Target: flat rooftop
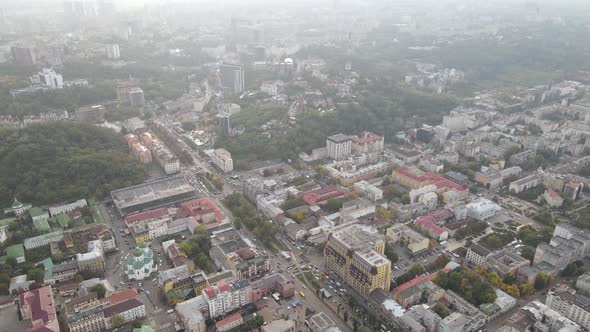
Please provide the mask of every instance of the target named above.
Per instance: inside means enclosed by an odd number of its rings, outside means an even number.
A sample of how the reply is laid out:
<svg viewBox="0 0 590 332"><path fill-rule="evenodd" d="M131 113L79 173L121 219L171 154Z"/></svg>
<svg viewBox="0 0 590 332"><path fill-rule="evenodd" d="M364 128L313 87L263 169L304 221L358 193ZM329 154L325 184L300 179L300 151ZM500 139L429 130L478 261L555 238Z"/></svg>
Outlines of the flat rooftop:
<svg viewBox="0 0 590 332"><path fill-rule="evenodd" d="M146 182L142 184L113 191L111 193L112 198L115 205L119 210L138 205L171 197L182 194L193 192L194 188L190 184L186 182L182 176L178 176L174 177L158 179L153 181Z"/></svg>

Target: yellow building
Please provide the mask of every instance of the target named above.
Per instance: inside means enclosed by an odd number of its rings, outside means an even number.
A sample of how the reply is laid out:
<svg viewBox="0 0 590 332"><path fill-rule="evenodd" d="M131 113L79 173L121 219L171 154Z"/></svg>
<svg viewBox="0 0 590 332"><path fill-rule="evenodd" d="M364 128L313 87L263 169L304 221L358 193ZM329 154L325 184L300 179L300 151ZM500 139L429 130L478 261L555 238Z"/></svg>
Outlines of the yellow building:
<svg viewBox="0 0 590 332"><path fill-rule="evenodd" d="M324 250L324 254L326 265L330 270L334 272L360 294L368 298L370 292L377 288L381 288L389 292L391 280L391 263L384 255L385 243L383 235L378 232L376 228L354 224L339 230L330 235L327 242Z"/></svg>

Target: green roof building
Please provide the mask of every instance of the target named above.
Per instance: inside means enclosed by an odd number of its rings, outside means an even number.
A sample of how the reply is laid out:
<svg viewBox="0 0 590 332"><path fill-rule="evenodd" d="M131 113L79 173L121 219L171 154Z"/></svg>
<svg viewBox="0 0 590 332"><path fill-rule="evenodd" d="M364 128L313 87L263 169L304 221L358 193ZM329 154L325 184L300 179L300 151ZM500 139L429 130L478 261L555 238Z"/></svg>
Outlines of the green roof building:
<svg viewBox="0 0 590 332"><path fill-rule="evenodd" d="M69 215L65 214L60 214L55 217L55 221L59 224L61 228L65 228L64 229L68 227L71 219Z"/></svg>
<svg viewBox="0 0 590 332"><path fill-rule="evenodd" d="M10 225L13 221L14 222L18 220L15 218L5 218L0 220L0 227L6 227Z"/></svg>
<svg viewBox="0 0 590 332"><path fill-rule="evenodd" d="M144 243L141 243L134 251L133 257L128 259L127 264L127 274L129 280L143 280L149 277L151 273L157 271L157 266L154 262L152 250Z"/></svg>
<svg viewBox="0 0 590 332"><path fill-rule="evenodd" d="M23 244L15 244L17 245L13 245L6 248L6 254L7 258L11 257L15 258L17 263L24 263L25 261L25 250Z"/></svg>
<svg viewBox="0 0 590 332"><path fill-rule="evenodd" d="M38 219L33 221L34 228L39 232L42 233L47 233L51 231L51 228L47 219Z"/></svg>
<svg viewBox="0 0 590 332"><path fill-rule="evenodd" d="M45 219L45 220L49 219L49 215L48 212L47 212L42 209L38 207L34 207L30 209L29 208L29 213L33 221Z"/></svg>
<svg viewBox="0 0 590 332"><path fill-rule="evenodd" d="M53 283L54 280L53 275L53 269L54 265L51 259L51 258L48 257L41 262L44 268L44 282L47 283Z"/></svg>

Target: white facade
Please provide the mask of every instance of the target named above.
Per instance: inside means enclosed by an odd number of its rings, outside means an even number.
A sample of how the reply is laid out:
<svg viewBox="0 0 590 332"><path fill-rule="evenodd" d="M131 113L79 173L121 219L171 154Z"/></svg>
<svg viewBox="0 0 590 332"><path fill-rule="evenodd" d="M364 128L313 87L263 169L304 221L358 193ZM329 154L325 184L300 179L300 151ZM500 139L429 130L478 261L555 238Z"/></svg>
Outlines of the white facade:
<svg viewBox="0 0 590 332"><path fill-rule="evenodd" d="M167 220L165 219L159 219L161 220L156 220L148 223L147 226L149 234L149 239L152 240L168 234L168 227Z"/></svg>
<svg viewBox="0 0 590 332"><path fill-rule="evenodd" d="M83 207L87 206L87 202L85 199L81 199L75 202L63 205L54 207L50 207L49 210L50 215L53 217L60 214L67 213L71 212Z"/></svg>
<svg viewBox="0 0 590 332"><path fill-rule="evenodd" d="M590 299L577 294L572 290L567 290L560 293L549 291L547 295L546 304L548 307L554 310L578 324L587 330L590 330Z"/></svg>
<svg viewBox="0 0 590 332"><path fill-rule="evenodd" d="M119 45L117 44L107 44L105 47L105 52L108 58L111 59L119 59L120 57L120 52Z"/></svg>
<svg viewBox="0 0 590 332"><path fill-rule="evenodd" d="M382 199L383 197L383 191L377 187L364 180L363 180L354 184L354 189L357 190L362 191L366 195L368 199L372 201L376 201Z"/></svg>
<svg viewBox="0 0 590 332"><path fill-rule="evenodd" d="M172 174L177 173L180 169L180 164L178 159L173 159L175 160L166 161L165 160L161 166L162 166L166 174Z"/></svg>
<svg viewBox="0 0 590 332"><path fill-rule="evenodd" d="M25 239L23 242L25 249L28 250L48 245L52 242L60 242L63 238L63 231L60 230L55 232L49 233L34 237Z"/></svg>
<svg viewBox="0 0 590 332"><path fill-rule="evenodd" d="M211 161L225 173L229 173L233 171L233 160L230 152L222 148L213 151L211 155Z"/></svg>
<svg viewBox="0 0 590 332"><path fill-rule="evenodd" d="M348 158L351 154L352 150L352 142L351 138L345 135L341 134L337 134L329 137L326 142L326 147L329 157L335 160L340 160Z"/></svg>
<svg viewBox="0 0 590 332"><path fill-rule="evenodd" d="M206 302L209 309L209 317L214 318L251 303L251 288L249 284L242 287L237 287L223 283L219 283L215 286L210 286L202 290L202 295ZM247 281L243 280L241 282L247 283Z"/></svg>
<svg viewBox="0 0 590 332"><path fill-rule="evenodd" d="M151 249L150 249L143 242L133 253L133 257L128 259L127 264L127 276L129 280L143 280L149 277L152 273L157 271L157 266L154 262L153 253Z"/></svg>
<svg viewBox="0 0 590 332"><path fill-rule="evenodd" d="M0 243L4 243L7 239L7 237L5 229L7 227L0 227Z"/></svg>
<svg viewBox="0 0 590 332"><path fill-rule="evenodd" d="M142 318L146 316L145 306L146 305L142 304L140 305L132 308L126 311L117 314L119 315L123 318L125 322L129 322ZM112 319L115 316L111 316L113 317L105 318L105 326L108 330L109 329L113 328L113 324Z"/></svg>
<svg viewBox="0 0 590 332"><path fill-rule="evenodd" d="M51 88L52 89L62 89L64 85L63 82L63 78L61 74L56 73L53 69L48 69L46 68L42 70L44 71L38 73L39 79L41 84L43 84Z"/></svg>
<svg viewBox="0 0 590 332"><path fill-rule="evenodd" d="M467 213L468 216L481 221L488 219L496 215L497 212L501 211L501 207L495 203L491 201L486 199L480 198L478 200L466 205Z"/></svg>

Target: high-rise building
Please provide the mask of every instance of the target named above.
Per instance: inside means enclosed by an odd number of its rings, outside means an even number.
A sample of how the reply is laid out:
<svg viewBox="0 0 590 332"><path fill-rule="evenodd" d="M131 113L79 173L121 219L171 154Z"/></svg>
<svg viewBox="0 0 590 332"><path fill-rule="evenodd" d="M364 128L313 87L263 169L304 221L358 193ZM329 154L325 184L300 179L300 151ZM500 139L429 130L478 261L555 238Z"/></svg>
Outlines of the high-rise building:
<svg viewBox="0 0 590 332"><path fill-rule="evenodd" d="M131 104L132 107L141 107L145 106L145 100L144 93L142 89L138 87L135 87L130 89L128 93L129 95L129 100Z"/></svg>
<svg viewBox="0 0 590 332"><path fill-rule="evenodd" d="M368 298L370 292L378 288L389 290L391 279L391 261L384 256L384 251L385 245L384 236L378 232L375 228L353 224L332 233L329 237L324 250L324 254L326 266L344 280L361 295Z"/></svg>
<svg viewBox="0 0 590 332"><path fill-rule="evenodd" d="M120 57L120 52L119 45L117 44L109 44L105 45L105 50L106 56L110 59L119 59Z"/></svg>
<svg viewBox="0 0 590 332"><path fill-rule="evenodd" d="M33 65L37 62L34 48L31 46L21 46L15 45L11 47L11 51L14 63L20 65Z"/></svg>
<svg viewBox="0 0 590 332"><path fill-rule="evenodd" d="M230 115L225 113L218 116L219 119L219 123L221 130L222 137L223 136L230 136L231 134L231 130Z"/></svg>
<svg viewBox="0 0 590 332"><path fill-rule="evenodd" d="M244 91L244 72L241 66L237 65L227 64L222 64L220 67L220 85L224 96L228 97L233 96L239 94Z"/></svg>
<svg viewBox="0 0 590 332"><path fill-rule="evenodd" d="M57 73L52 69L49 69L45 68L40 72L38 73L39 79L41 84L43 84L51 88L52 89L62 89L63 87L63 79L62 75Z"/></svg>
<svg viewBox="0 0 590 332"><path fill-rule="evenodd" d="M352 148L352 141L350 137L346 135L342 134L337 134L328 137L326 143L327 152L329 157L335 160L340 160L348 158L351 154Z"/></svg>

